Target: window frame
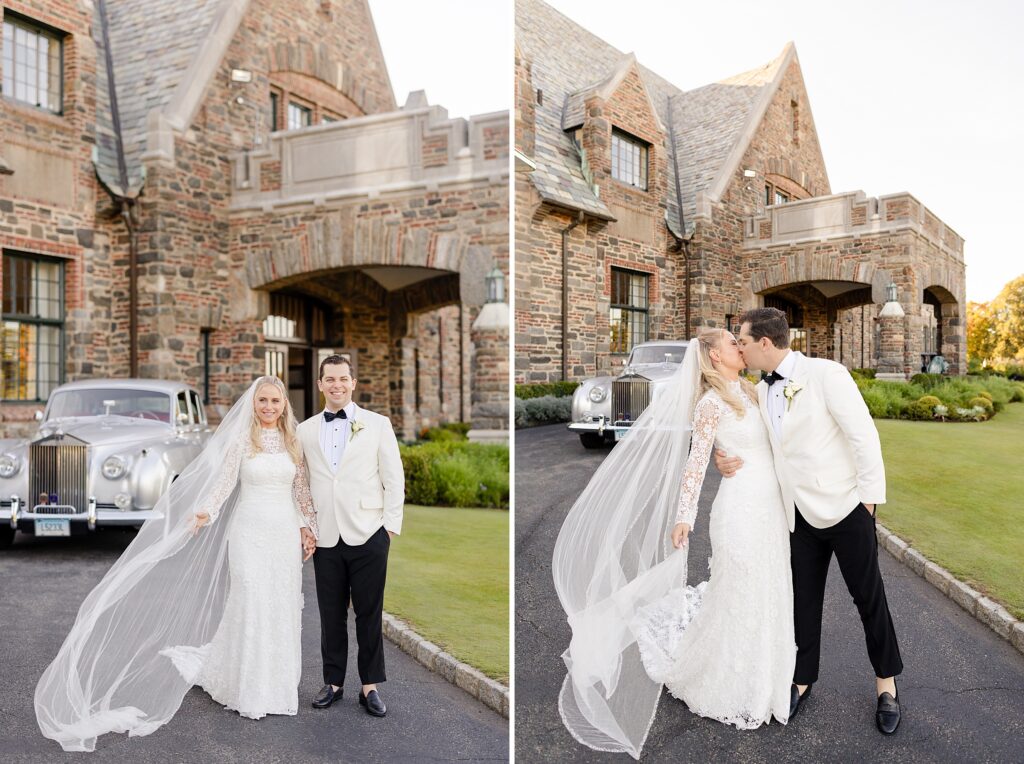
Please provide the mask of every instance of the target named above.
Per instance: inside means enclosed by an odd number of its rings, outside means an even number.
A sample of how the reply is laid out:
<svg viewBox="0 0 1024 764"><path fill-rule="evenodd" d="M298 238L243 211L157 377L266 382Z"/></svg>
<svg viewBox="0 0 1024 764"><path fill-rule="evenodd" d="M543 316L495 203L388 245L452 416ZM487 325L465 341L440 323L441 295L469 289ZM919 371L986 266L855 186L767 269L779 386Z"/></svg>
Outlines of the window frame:
<svg viewBox="0 0 1024 764"><path fill-rule="evenodd" d="M649 169L650 161L650 144L642 139L614 126L611 131L610 152L610 177L617 182L634 189L646 192L650 187ZM639 170L639 179L643 185L634 184L631 180L616 174L617 166L620 173L623 173L621 162L622 158L616 150L617 144L624 144L636 148L638 152L636 163Z"/></svg>
<svg viewBox="0 0 1024 764"><path fill-rule="evenodd" d="M294 130L303 129L314 125L315 106L289 94L286 103L284 117L285 121L284 130ZM291 110L293 106L308 116L308 123L295 127L291 127Z"/></svg>
<svg viewBox="0 0 1024 764"><path fill-rule="evenodd" d="M281 106L285 101L283 92L279 88L270 87L270 128L269 132L273 133L279 130L282 119L282 111Z"/></svg>
<svg viewBox="0 0 1024 764"><path fill-rule="evenodd" d="M4 56L0 63L4 71L4 76L0 81L0 92L6 100L29 107L54 116L63 116L65 103L65 41L68 36L66 32L3 7L0 29L0 47L4 47ZM17 65L16 53L17 45L12 46L10 54L12 91L8 92L3 86L7 77L7 68L4 64L7 48L2 45L2 27L9 23L15 31L20 27L28 32L45 37L58 47L56 58L57 68L56 82L58 90L56 97L57 108L54 109L47 105L43 105L19 98L15 95L16 91L15 73ZM39 76L37 56L36 69L36 91L40 91L38 80ZM47 93L49 96L49 82L47 82Z"/></svg>
<svg viewBox="0 0 1024 764"><path fill-rule="evenodd" d="M53 264L57 266L57 277L58 313L60 317L56 319L13 312L4 312L0 306L0 323L5 325L9 322L37 327L35 369L35 397L6 397L4 388L0 386L0 400L4 403L28 403L37 404L46 402L51 392L64 383L65 375L67 314L66 299L66 259L17 250L3 249L0 253L2 259L4 292L6 293L10 284L13 294L15 281L8 276L12 269L9 264L9 258L28 262L32 270L31 279L33 284L38 283L38 272L35 266L40 263ZM56 377L45 397L40 396L40 360L38 327L55 327L58 331L57 354L57 372ZM1 307L6 294L0 297Z"/></svg>
<svg viewBox="0 0 1024 764"><path fill-rule="evenodd" d="M650 334L650 301L651 273L617 266L610 266L610 277L613 281L609 289L609 330L610 352L614 354L627 354L638 344L648 341ZM642 307L632 303L623 303L614 301L616 290L614 282L617 276L636 277L643 277L643 284L644 290ZM636 338L633 332L633 323L630 319L626 321L628 347L622 348L622 337L617 341L614 335L616 325L622 325L622 318L629 318L631 314L641 314L643 318L643 338ZM619 321L613 320L613 313L618 310L621 316ZM632 284L627 284L627 289L630 299L632 298Z"/></svg>

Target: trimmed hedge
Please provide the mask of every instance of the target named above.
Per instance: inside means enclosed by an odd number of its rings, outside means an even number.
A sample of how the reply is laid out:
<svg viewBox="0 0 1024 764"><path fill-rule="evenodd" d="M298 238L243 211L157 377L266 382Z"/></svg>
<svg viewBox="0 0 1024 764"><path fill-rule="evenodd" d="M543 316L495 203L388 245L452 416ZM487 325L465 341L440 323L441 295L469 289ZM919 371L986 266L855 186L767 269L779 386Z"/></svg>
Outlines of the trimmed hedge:
<svg viewBox="0 0 1024 764"><path fill-rule="evenodd" d="M514 416L516 428L520 428L538 424L546 424L564 422L569 422L571 418L571 398L567 397L548 396L523 400L517 397L515 401Z"/></svg>
<svg viewBox="0 0 1024 764"><path fill-rule="evenodd" d="M551 383L528 383L515 385L515 397L524 400L550 396L555 397L562 397L571 396L580 383L576 381L559 381Z"/></svg>
<svg viewBox="0 0 1024 764"><path fill-rule="evenodd" d="M406 503L430 506L509 508L509 447L504 445L449 441L434 441L410 445L399 445L405 473Z"/></svg>

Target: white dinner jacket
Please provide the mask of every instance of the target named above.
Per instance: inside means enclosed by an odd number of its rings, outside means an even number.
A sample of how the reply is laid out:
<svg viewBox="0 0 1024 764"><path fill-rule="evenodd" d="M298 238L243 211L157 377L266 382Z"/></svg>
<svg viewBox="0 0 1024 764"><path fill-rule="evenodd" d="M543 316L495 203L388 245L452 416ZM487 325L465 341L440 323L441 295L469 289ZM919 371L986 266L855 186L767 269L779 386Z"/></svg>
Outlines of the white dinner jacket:
<svg viewBox="0 0 1024 764"><path fill-rule="evenodd" d="M791 375L784 384L797 383L804 388L796 393L791 405L786 400L780 438L774 431L767 408L768 386L763 380L757 386L759 407L770 438L790 531L795 528L795 506L811 526L818 528L831 527L848 515L860 503L882 505L885 501L885 475L879 436L866 406L853 378L844 366L831 360L807 357L795 351L796 358Z"/></svg>
<svg viewBox="0 0 1024 764"><path fill-rule="evenodd" d="M334 547L341 538L348 545L363 545L381 526L398 535L401 531L404 501L404 472L395 434L388 418L355 405L351 422L364 425L358 432L351 432L336 473L332 473L320 444L320 427L324 413L319 412L299 425L297 431L304 455L312 498L319 526L318 547Z"/></svg>

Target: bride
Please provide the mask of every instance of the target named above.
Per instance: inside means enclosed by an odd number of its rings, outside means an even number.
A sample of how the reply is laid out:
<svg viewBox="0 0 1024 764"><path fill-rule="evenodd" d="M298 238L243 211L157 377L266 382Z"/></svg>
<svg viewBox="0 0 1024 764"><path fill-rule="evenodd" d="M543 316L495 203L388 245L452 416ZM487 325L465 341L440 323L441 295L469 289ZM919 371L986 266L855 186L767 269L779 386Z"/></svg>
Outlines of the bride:
<svg viewBox="0 0 1024 764"><path fill-rule="evenodd" d="M788 721L795 649L788 528L766 427L761 418L753 386L739 375L745 365L734 337L722 329L704 329L690 344L679 370L634 424L628 437L607 457L569 513L556 542L553 564L554 583L574 634L563 658L569 670L558 701L564 724L579 741L600 751L625 751L638 759L664 685L695 713L749 730L771 720ZM711 510L708 527L713 550L710 580L686 587L687 541L697 516L698 497L714 443L743 457L746 472L722 483Z"/></svg>
<svg viewBox="0 0 1024 764"><path fill-rule="evenodd" d="M35 709L41 731L68 751L93 751L99 734L127 731L130 736L150 734L173 717L189 688L198 683L218 702L248 718L297 713L297 689L300 677L301 565L313 552L317 527L285 385L274 376L257 379L226 415L204 451L184 471L155 506L161 517L149 521L86 599L67 638L36 686Z"/></svg>

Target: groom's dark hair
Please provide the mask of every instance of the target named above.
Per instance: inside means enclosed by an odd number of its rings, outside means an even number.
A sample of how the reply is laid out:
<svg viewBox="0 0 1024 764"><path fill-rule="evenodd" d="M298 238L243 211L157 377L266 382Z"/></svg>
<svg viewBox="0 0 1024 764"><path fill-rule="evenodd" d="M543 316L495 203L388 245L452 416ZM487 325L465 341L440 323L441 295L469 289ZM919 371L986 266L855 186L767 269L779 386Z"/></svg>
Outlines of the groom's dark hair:
<svg viewBox="0 0 1024 764"><path fill-rule="evenodd" d="M353 376L353 369L350 359L344 356L336 354L332 354L323 359L320 365L318 379L322 380L324 375L324 367L327 365L347 365L349 370L349 375Z"/></svg>
<svg viewBox="0 0 1024 764"><path fill-rule="evenodd" d="M768 307L764 307L745 311L740 317L740 323L750 323L749 333L754 340L759 340L764 337L768 338L776 348L783 349L788 348L790 343L788 322L785 313L779 309Z"/></svg>

